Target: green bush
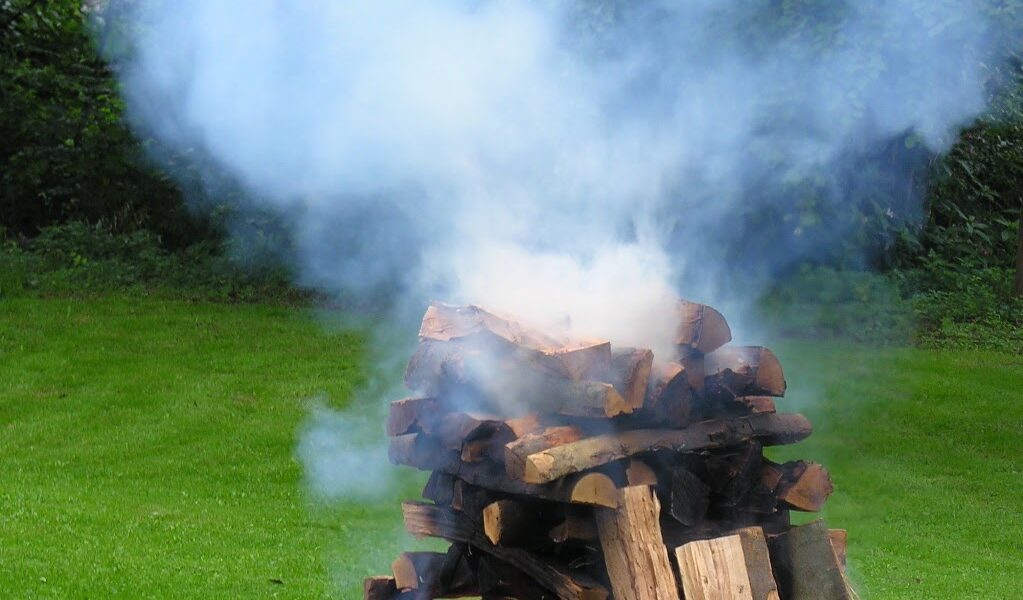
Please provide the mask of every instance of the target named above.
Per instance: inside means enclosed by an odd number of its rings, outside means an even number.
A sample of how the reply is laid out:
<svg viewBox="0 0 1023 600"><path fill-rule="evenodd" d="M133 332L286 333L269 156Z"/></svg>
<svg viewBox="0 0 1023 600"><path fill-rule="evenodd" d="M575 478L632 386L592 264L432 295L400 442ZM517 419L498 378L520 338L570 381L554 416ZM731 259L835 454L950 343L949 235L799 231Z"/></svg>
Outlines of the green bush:
<svg viewBox="0 0 1023 600"><path fill-rule="evenodd" d="M35 238L21 245L9 240L4 242L0 254L0 297L25 294L56 295L76 295L115 291L119 293L162 294L190 299L222 301L302 301L310 295L291 286L292 273L279 262L268 256L253 262L259 268L249 268L226 254L220 245L210 242L198 243L176 252L165 250L155 235L145 231L117 234L104 227L76 222L46 228Z"/></svg>
<svg viewBox="0 0 1023 600"><path fill-rule="evenodd" d="M913 338L914 326L912 305L903 298L897 280L887 276L865 271L841 271L826 267L807 267L801 269L795 274L778 282L762 297L759 307L764 319L777 334L798 338L825 339L838 338L871 343L909 343Z"/></svg>
<svg viewBox="0 0 1023 600"><path fill-rule="evenodd" d="M1023 351L1023 299L1012 294L1013 273L1011 269L992 267L967 270L937 269L910 271L902 274L904 288L921 290L911 296L918 325L920 342L926 345L961 348L982 348Z"/></svg>

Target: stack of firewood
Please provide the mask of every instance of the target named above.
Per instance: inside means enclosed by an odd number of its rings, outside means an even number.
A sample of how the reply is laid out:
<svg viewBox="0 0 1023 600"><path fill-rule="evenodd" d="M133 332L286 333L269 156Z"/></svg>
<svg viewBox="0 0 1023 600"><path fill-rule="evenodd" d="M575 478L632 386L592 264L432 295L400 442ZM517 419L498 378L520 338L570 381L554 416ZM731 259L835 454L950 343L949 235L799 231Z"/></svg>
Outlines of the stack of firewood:
<svg viewBox="0 0 1023 600"><path fill-rule="evenodd" d="M447 552L404 552L392 564L393 575L366 579L365 599L481 597L485 599L737 599L828 600L852 597L844 575L845 532L826 529L822 522L791 527L790 511L819 511L833 488L827 471L816 462L775 463L764 456L765 446L796 443L811 434L811 424L800 414L776 414L773 398L784 395L786 384L778 358L767 348L726 346L732 336L723 315L708 306L681 301L673 356L656 358L650 349L614 348L607 341L575 339L538 330L473 306L431 305L423 318L419 346L407 367L405 384L419 396L392 402L387 423L391 462L432 472L422 494L428 501L402 504L406 529L414 535L442 538L452 543Z"/></svg>

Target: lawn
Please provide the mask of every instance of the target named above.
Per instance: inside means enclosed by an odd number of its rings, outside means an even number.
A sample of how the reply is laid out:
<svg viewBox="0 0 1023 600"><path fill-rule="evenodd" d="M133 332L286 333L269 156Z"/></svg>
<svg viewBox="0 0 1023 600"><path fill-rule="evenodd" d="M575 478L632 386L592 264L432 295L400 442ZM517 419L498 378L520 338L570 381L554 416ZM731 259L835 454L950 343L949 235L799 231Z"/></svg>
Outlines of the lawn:
<svg viewBox="0 0 1023 600"><path fill-rule="evenodd" d="M408 480L387 497L370 502L323 505L306 493L295 447L317 396L334 405L359 402L365 337L332 326L314 312L275 306L199 304L149 299L0 299L0 452L4 474L0 488L0 598L94 598L359 597L359 582L366 573L386 571L395 552L411 543L401 535L397 497L415 492ZM777 455L821 460L831 468L837 489L825 513L832 526L849 528L852 569L864 598L1017 598L1023 562L1023 357L1003 354L865 348L832 344L778 343L792 392L779 406L804 411L818 426L814 437Z"/></svg>

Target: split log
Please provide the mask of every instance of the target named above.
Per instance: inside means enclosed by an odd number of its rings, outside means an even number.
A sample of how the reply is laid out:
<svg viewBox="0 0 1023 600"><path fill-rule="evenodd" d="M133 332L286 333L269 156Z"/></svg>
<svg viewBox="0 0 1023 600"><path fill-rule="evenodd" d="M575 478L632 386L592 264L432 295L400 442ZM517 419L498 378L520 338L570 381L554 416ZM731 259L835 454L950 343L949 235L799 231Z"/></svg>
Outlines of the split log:
<svg viewBox="0 0 1023 600"><path fill-rule="evenodd" d="M676 555L686 600L753 600L750 588L750 580L743 557L741 541L737 535L690 542L676 549Z"/></svg>
<svg viewBox="0 0 1023 600"><path fill-rule="evenodd" d="M736 399L744 406L750 414L771 413L777 412L774 398L767 396L744 396Z"/></svg>
<svg viewBox="0 0 1023 600"><path fill-rule="evenodd" d="M700 422L680 430L635 430L587 438L530 455L526 461L523 479L529 483L546 483L570 474L599 466L640 453L660 451L689 452L739 444L756 439L767 445L794 443L810 435L812 427L806 418L798 414L764 414L741 418Z"/></svg>
<svg viewBox="0 0 1023 600"><path fill-rule="evenodd" d="M685 354L694 350L701 353L706 354L713 351L727 343L731 340L731 333L728 325L721 313L708 306L683 300L679 304L679 325L676 333L675 342L680 349L680 353Z"/></svg>
<svg viewBox="0 0 1023 600"><path fill-rule="evenodd" d="M364 600L396 600L400 595L393 577L385 576L374 576L364 579Z"/></svg>
<svg viewBox="0 0 1023 600"><path fill-rule="evenodd" d="M439 505L450 506L452 501L456 479L452 476L446 473L438 471L433 471L426 483L422 492L422 497L430 500Z"/></svg>
<svg viewBox="0 0 1023 600"><path fill-rule="evenodd" d="M500 494L496 494L492 491L469 484L461 480L456 479L451 507L468 515L475 520L478 520L487 506L505 497Z"/></svg>
<svg viewBox="0 0 1023 600"><path fill-rule="evenodd" d="M450 412L452 413L438 413L429 418L420 419L419 424L422 432L436 439L451 449L461 449L465 442L500 434L505 434L509 439L512 435L510 430L498 416L480 413Z"/></svg>
<svg viewBox="0 0 1023 600"><path fill-rule="evenodd" d="M730 457L728 475L721 480L726 484L721 488L722 504L729 506L738 506L749 496L759 482L763 458L762 446L754 440L741 446L737 452Z"/></svg>
<svg viewBox="0 0 1023 600"><path fill-rule="evenodd" d="M397 588L404 590L422 590L423 595L434 597L441 593L441 581L443 569L446 559L446 554L434 552L403 552L392 562L392 570Z"/></svg>
<svg viewBox="0 0 1023 600"><path fill-rule="evenodd" d="M492 411L504 417L519 417L531 413L606 418L629 413L633 410L612 384L599 381L571 379L523 361L518 356L494 354L491 350L478 348L457 342L439 342L427 340L420 344L408 365L405 377L407 387L429 396L458 397L461 404L474 411ZM609 366L604 366L600 372L606 372Z"/></svg>
<svg viewBox="0 0 1023 600"><path fill-rule="evenodd" d="M626 486L657 486L660 481L654 469L645 461L635 458L633 458L627 461L625 472L625 476Z"/></svg>
<svg viewBox="0 0 1023 600"><path fill-rule="evenodd" d="M787 600L850 600L853 596L843 574L823 521L818 521L793 528L769 541L772 562L781 596Z"/></svg>
<svg viewBox="0 0 1023 600"><path fill-rule="evenodd" d="M579 472L573 476L543 484L533 484L506 476L504 464L490 462L470 463L462 462L458 452L446 450L423 434L407 434L391 438L389 446L389 458L392 463L404 465L427 471L441 471L475 486L500 492L556 502L611 507L617 506L617 487L613 479L605 474L597 472Z"/></svg>
<svg viewBox="0 0 1023 600"><path fill-rule="evenodd" d="M675 550L686 600L778 600L779 596L773 578L765 539L761 530L758 535L750 532L688 543Z"/></svg>
<svg viewBox="0 0 1023 600"><path fill-rule="evenodd" d="M582 379L589 374L605 372L611 361L610 343L602 340L575 340L566 335L550 336L510 318L502 317L476 306L453 306L434 302L425 313L419 334L422 339L444 342L455 340L477 339L488 345L500 345L524 358L532 360L550 370L572 379Z"/></svg>
<svg viewBox="0 0 1023 600"><path fill-rule="evenodd" d="M670 494L669 514L680 523L687 526L694 526L703 521L706 516L710 501L710 488L698 477L686 469L681 467L673 470Z"/></svg>
<svg viewBox="0 0 1023 600"><path fill-rule="evenodd" d="M844 572L847 566L847 531L843 529L828 529L828 536L837 559L841 568Z"/></svg>
<svg viewBox="0 0 1023 600"><path fill-rule="evenodd" d="M482 518L484 533L491 543L497 546L510 546L534 548L543 548L549 545L549 540L544 533L564 518L564 511L559 509L557 505L544 506L538 503L504 499L489 503L482 511Z"/></svg>
<svg viewBox="0 0 1023 600"><path fill-rule="evenodd" d="M623 348L612 350L610 372L608 380L625 400L626 404L634 410L639 409L644 405L653 362L653 352L648 349Z"/></svg>
<svg viewBox="0 0 1023 600"><path fill-rule="evenodd" d="M619 491L619 507L615 509L595 509L595 518L613 594L617 598L636 600L679 600L679 593L659 524L660 507L655 494L649 486L626 487Z"/></svg>
<svg viewBox="0 0 1023 600"><path fill-rule="evenodd" d="M402 507L406 530L411 534L420 537L427 536L444 538L450 541L466 543L520 570L542 587L551 590L562 600L606 600L608 596L607 590L585 575L572 573L568 568L558 564L556 560L538 557L522 549L494 546L475 526L470 519L449 509L421 503L403 502Z"/></svg>
<svg viewBox="0 0 1023 600"><path fill-rule="evenodd" d="M549 539L557 544L576 542L590 542L598 540L597 528L592 514L588 512L574 511L567 511L563 520L548 532Z"/></svg>
<svg viewBox="0 0 1023 600"><path fill-rule="evenodd" d="M693 418L693 391L690 372L679 362L657 363L652 369L651 382L648 392L647 407L647 412L651 414L655 422L674 427L682 427L692 422Z"/></svg>
<svg viewBox="0 0 1023 600"><path fill-rule="evenodd" d="M780 502L793 509L806 512L819 512L834 489L828 472L821 464L803 461L796 461L782 465L785 474L777 489L777 497Z"/></svg>
<svg viewBox="0 0 1023 600"><path fill-rule="evenodd" d="M754 600L779 600L779 594L772 567L766 535L762 527L748 527L734 532L741 539L744 560L750 580L750 590Z"/></svg>
<svg viewBox="0 0 1023 600"><path fill-rule="evenodd" d="M483 600L549 600L554 597L553 593L542 588L532 581L530 577L521 571L503 562L488 556L480 556L477 575L480 589Z"/></svg>
<svg viewBox="0 0 1023 600"><path fill-rule="evenodd" d="M523 479L526 461L530 455L550 448L577 441L584 438L586 434L580 427L571 425L549 427L525 436L506 444L504 454L505 470L511 478Z"/></svg>
<svg viewBox="0 0 1023 600"><path fill-rule="evenodd" d="M436 412L440 404L436 398L413 397L390 402L389 412L386 424L386 431L388 436L395 436L418 431L418 421L422 415L428 415Z"/></svg>
<svg viewBox="0 0 1023 600"><path fill-rule="evenodd" d="M733 398L743 396L784 396L786 384L780 361L769 349L761 347L724 347L704 357L706 395L711 398Z"/></svg>

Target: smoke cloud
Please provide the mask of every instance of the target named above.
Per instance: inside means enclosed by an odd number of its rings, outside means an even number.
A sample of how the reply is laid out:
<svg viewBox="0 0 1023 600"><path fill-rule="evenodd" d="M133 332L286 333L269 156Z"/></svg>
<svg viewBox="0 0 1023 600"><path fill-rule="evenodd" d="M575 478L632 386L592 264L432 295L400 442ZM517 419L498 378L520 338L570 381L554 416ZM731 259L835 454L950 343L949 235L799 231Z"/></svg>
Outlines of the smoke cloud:
<svg viewBox="0 0 1023 600"><path fill-rule="evenodd" d="M741 336L744 328L721 276L729 266L714 240L734 234L735 221L759 203L794 201L753 191L830 166L849 153L912 131L927 148L941 150L985 107L983 59L991 55L985 18L970 0L879 0L805 3L820 21L810 28L769 15L778 3L735 0L642 1L366 0L242 0L153 2L137 13L137 54L122 71L130 113L139 127L176 149L200 149L245 186L255 207L276 211L294 227L302 282L357 297L396 288L420 314L426 298L477 303L625 344L664 347L675 294L722 306ZM816 251L814 245L772 249L784 258ZM844 191L836 188L824 201L841 203Z"/></svg>

